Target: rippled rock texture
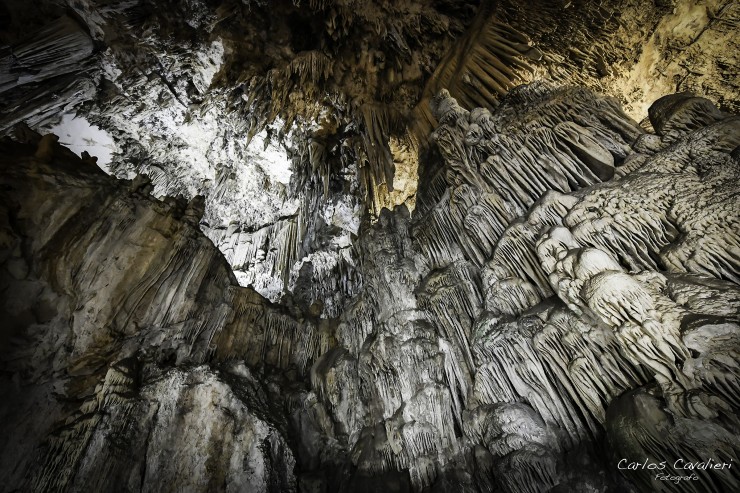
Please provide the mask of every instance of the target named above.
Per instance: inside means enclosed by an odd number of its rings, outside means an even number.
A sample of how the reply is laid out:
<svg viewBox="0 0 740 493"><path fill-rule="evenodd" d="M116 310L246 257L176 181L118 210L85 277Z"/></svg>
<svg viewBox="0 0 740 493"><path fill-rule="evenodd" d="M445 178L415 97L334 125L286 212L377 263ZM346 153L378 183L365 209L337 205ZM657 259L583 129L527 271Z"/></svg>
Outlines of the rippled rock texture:
<svg viewBox="0 0 740 493"><path fill-rule="evenodd" d="M739 3L728 0L636 1L280 0L6 1L0 4L0 387L0 491L536 492L739 491L740 401L740 127L737 84ZM734 467L688 470L680 466L710 460ZM698 476L678 483L656 479L653 463L667 476ZM109 147L103 160L92 156L104 140Z"/></svg>
<svg viewBox="0 0 740 493"><path fill-rule="evenodd" d="M151 197L151 182L142 176L123 183L101 172L92 160L83 160L57 144L54 136L41 137L28 130L20 136L24 143L3 142L3 253L2 358L4 491L172 490L285 491L295 490L294 456L286 441L285 425L262 384L243 365L261 362L305 372L324 343L316 325L273 305L251 289L239 287L225 259L197 227L204 208L201 197L186 201L168 198L163 201ZM214 362L236 361L223 367Z"/></svg>
<svg viewBox="0 0 740 493"><path fill-rule="evenodd" d="M697 471L699 481L679 484L656 481L652 470L619 470L619 462L666 461L670 470L676 460L738 462L740 385L738 373L740 301L738 277L740 205L738 194L740 119L715 109L707 100L685 94L662 97L650 109L651 134L625 115L615 101L579 88L537 83L512 90L496 110L465 110L444 90L433 99L435 150L427 154L415 212L402 205L360 225L356 255L361 261L362 288L336 320L289 306L272 304L251 289L239 287L225 259L199 229L203 200L154 199L149 179L115 180L59 145L53 135L43 137L23 127L2 144L3 278L2 469L7 491L145 490L150 491L528 491L733 491L740 480L736 468Z"/></svg>

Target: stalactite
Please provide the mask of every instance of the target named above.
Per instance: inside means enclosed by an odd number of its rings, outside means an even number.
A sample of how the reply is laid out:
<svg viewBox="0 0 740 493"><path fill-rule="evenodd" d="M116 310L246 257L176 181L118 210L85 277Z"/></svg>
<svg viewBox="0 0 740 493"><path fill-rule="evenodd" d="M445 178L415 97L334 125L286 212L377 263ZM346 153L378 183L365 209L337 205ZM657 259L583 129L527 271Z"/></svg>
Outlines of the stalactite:
<svg viewBox="0 0 740 493"><path fill-rule="evenodd" d="M69 16L65 15L49 23L34 33L27 33L27 38L10 47L9 53L0 55L0 103L4 108L3 115L0 119L0 132L4 133L20 122L34 123L54 115L61 107L83 99L88 91L80 90L93 81L83 75L94 52L94 43L84 26ZM41 82L53 82L42 86ZM72 97L60 98L63 95Z"/></svg>
<svg viewBox="0 0 740 493"><path fill-rule="evenodd" d="M505 230L517 215L521 215L543 197L554 200L552 191L565 193L612 177L616 159L623 160L631 150L625 143L642 133L640 129L609 101L600 100L579 89L558 89L542 84L534 84L524 89L514 91L505 99L495 117L485 110L465 111L446 91L442 91L433 99L432 109L440 124L432 136L445 160L446 178L449 188L434 207L424 206L428 220L419 222L414 234L425 245L433 267L438 268L453 262L462 254L476 265L481 265L499 249L505 248L497 238L506 235ZM542 295L549 296L549 286L526 245L519 253L531 257L524 280L535 284ZM515 104L526 107L525 114L512 114L508 108ZM549 225L559 224L567 209L559 204L560 216ZM540 231L524 226L522 230L533 237ZM512 258L508 252L499 254L505 259ZM512 226L510 236L520 226ZM583 106L575 108L574 99Z"/></svg>
<svg viewBox="0 0 740 493"><path fill-rule="evenodd" d="M427 104L436 93L444 88L470 108L478 106L486 107L495 106L498 99L519 82L526 80L532 69L526 60L538 60L542 55L524 34L494 18L493 13L495 9L492 2L484 2L472 24L461 41L443 59L426 85L420 101L415 108L417 127L414 132L424 140L435 126L435 115L429 111Z"/></svg>
<svg viewBox="0 0 740 493"><path fill-rule="evenodd" d="M393 179L394 173L393 158L388 143L390 135L399 131L403 126L402 116L392 107L374 104L365 104L360 109L360 113L365 130L363 137L368 160L365 166L370 169L365 173L369 174L365 181L367 189L372 196L376 194L376 189L383 183L389 190L393 190Z"/></svg>
<svg viewBox="0 0 740 493"><path fill-rule="evenodd" d="M647 380L640 367L623 358L619 350L619 345L612 332L598 326L588 325L577 318L572 312L564 308L551 312L542 328L534 337L534 344L543 359L567 390L573 402L580 406L585 417L589 412L598 423L604 424L606 407L612 400L623 392L643 384ZM591 425L593 432L598 433L599 429Z"/></svg>
<svg viewBox="0 0 740 493"><path fill-rule="evenodd" d="M377 323L374 317L374 312L372 304L365 301L363 296L363 301L358 301L354 302L350 305L345 313L349 314L340 324L337 331L337 337L342 346L348 349L355 357L360 351L367 338L372 334Z"/></svg>
<svg viewBox="0 0 740 493"><path fill-rule="evenodd" d="M464 263L450 265L447 270L427 279L422 291L419 295L419 307L428 311L434 316L440 335L446 339L454 342L454 347L461 352L462 359L466 364L468 371L472 371L474 367L471 350L472 325L481 310L482 300L473 276L471 267Z"/></svg>
<svg viewBox="0 0 740 493"><path fill-rule="evenodd" d="M542 233L550 227L562 224L562 219L577 199L555 192L548 192L531 208L527 217L512 223L501 236L491 258L487 263L482 273L485 288L487 309L513 315L520 314L553 294L549 282L547 273L542 268L536 252L535 244Z"/></svg>
<svg viewBox="0 0 740 493"><path fill-rule="evenodd" d="M525 404L517 403L504 403L493 405L481 405L471 411L466 411L464 417L466 435L485 445L486 450L492 455L491 474L494 480L505 491L545 491L559 483L554 452L558 452L559 446L555 435L538 414Z"/></svg>
<svg viewBox="0 0 740 493"><path fill-rule="evenodd" d="M482 404L492 404L522 400L527 402L551 425L562 428L568 437L566 443L574 445L587 438L586 425L560 383L551 381L547 370L533 344L532 337L542 324L540 320L530 319L523 323L498 323L492 320L483 321L476 331L476 338L473 350L476 361L481 365L475 379L475 389L479 392L478 401Z"/></svg>

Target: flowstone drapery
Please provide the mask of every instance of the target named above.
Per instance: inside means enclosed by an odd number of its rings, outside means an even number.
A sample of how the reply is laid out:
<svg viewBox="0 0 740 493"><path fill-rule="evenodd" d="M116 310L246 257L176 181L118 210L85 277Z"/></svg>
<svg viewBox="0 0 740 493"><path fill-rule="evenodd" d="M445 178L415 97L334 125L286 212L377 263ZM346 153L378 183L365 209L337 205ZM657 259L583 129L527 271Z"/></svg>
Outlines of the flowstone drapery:
<svg viewBox="0 0 740 493"><path fill-rule="evenodd" d="M8 404L2 408L2 471L8 491L166 490L293 491L685 491L671 482L658 482L650 469L620 470L619 461L666 460L666 474L684 475L676 461L738 463L740 383L739 191L740 118L721 112L703 99L680 93L657 101L650 112L652 134L626 116L615 101L578 88L539 82L513 89L496 110L463 109L445 90L436 95L432 108L439 123L432 135L437 151L427 152L414 213L403 204L359 225L350 257L357 260L349 299L328 302L336 317L304 298L273 304L252 289L240 286L225 257L199 228L206 206L203 197L155 199L147 176L121 181L103 173L90 156L78 157L48 136L17 126L14 139L2 140L1 161L3 340L1 388ZM728 491L739 487L738 468L702 469L688 491ZM332 272L305 270L296 283ZM317 253L312 263L330 262Z"/></svg>

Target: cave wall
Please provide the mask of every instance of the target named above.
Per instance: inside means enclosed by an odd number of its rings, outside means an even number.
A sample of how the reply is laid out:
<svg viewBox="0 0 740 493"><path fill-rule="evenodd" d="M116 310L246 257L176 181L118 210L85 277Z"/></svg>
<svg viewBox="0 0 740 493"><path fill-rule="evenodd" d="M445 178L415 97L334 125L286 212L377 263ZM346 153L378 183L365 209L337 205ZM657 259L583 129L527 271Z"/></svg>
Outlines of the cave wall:
<svg viewBox="0 0 740 493"><path fill-rule="evenodd" d="M445 91L435 100L434 109L441 123L434 133L444 164L426 185L412 217L404 208L384 212L364 242L364 290L341 319L337 339L341 345L317 361L312 376L341 430L346 430L359 467L378 472L408 468L414 490L420 491L437 483L464 485L472 491L548 491L557 486L566 491L620 489L613 457L637 461L652 458L709 457L737 458L735 412L738 319L737 256L738 191L734 181L737 171L738 121L702 99L681 95L665 97L652 106L651 119L659 134L646 133L612 101L578 88L561 89L537 83L512 91L496 112L462 109ZM738 477L728 470L720 474L704 473L698 490L736 488ZM627 477L646 492L661 487L650 470ZM602 446L605 436L612 448L605 456Z"/></svg>
<svg viewBox="0 0 740 493"><path fill-rule="evenodd" d="M724 1L630 2L366 2L209 2L42 2L33 16L22 2L6 1L0 57L0 129L0 177L2 217L0 386L6 399L0 408L3 491L532 491L734 491L740 480L735 469L697 471L697 482L657 482L651 470L618 471L617 461L738 461L739 258L738 148L736 4ZM118 150L105 166L87 153L77 157L46 132L60 116L73 114L113 135Z"/></svg>
<svg viewBox="0 0 740 493"><path fill-rule="evenodd" d="M652 471L618 475L616 460L641 461L644 457L737 460L738 334L740 295L738 288L738 118L717 110L707 100L683 95L663 97L650 108L654 134L646 132L611 100L582 89L536 83L511 92L496 111L462 109L446 91L434 98L433 111L441 123L433 135L440 153L429 157L437 166L413 215L404 205L363 224L358 244L364 287L335 322L295 308L274 305L249 288L239 287L223 256L196 226L204 210L203 200L155 199L149 179L116 180L57 144L56 139L19 127L14 141L3 141L3 319L9 321L3 331L3 464L8 490L75 491L95 486L116 490L353 491L451 489L470 491L653 490ZM730 469L700 472L701 485L718 491L736 488L739 477Z"/></svg>
<svg viewBox="0 0 740 493"><path fill-rule="evenodd" d="M3 489L43 491L133 490L162 491L186 489L284 491L295 489L294 457L288 442L283 409L268 398L267 381L253 376L245 365L263 363L304 373L330 342L319 321L307 320L271 303L251 289L240 287L223 256L197 227L204 207L202 198L159 200L151 196L152 184L145 176L122 182L103 173L91 159L83 160L55 142L55 135L40 136L27 129L16 134L22 142L4 141L2 154L3 262L3 410Z"/></svg>

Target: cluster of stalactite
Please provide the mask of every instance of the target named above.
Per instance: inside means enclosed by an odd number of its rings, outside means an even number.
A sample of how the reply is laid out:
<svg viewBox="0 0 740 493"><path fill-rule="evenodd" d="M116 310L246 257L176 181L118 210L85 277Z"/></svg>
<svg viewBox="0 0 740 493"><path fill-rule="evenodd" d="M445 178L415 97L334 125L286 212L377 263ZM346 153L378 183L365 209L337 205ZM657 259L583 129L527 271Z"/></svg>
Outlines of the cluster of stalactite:
<svg viewBox="0 0 740 493"><path fill-rule="evenodd" d="M643 2L637 0L494 2L435 2L354 0L133 2L81 1L0 4L0 123L0 135L15 135L0 146L0 312L1 476L10 491L182 490L187 491L422 491L429 488L469 491L539 492L553 490L733 491L739 488L737 469L698 470L698 482L656 483L650 468L617 475L616 460L738 461L740 386L740 227L738 193L740 123L705 99L679 94L656 101L642 126L628 118L614 99L596 96L587 89L539 83L514 88L541 75L625 97L632 116L661 90L705 89L724 108L737 108L735 85L739 4L730 0ZM114 135L119 151L108 168L123 182L104 175L86 152L80 158L30 128L50 127L58 115L76 113ZM288 152L290 182L260 153L277 142ZM393 190L402 167L407 184Z"/></svg>
<svg viewBox="0 0 740 493"><path fill-rule="evenodd" d="M587 86L595 90L617 96L627 103L626 108L631 115L641 115L654 100L669 91L688 91L699 92L719 103L721 107L734 111L738 110L733 81L737 58L734 54L739 42L734 33L740 19L740 9L736 3L728 0L715 0L704 3L684 0L653 2L649 7L636 0L607 0L597 3L580 0L551 2L546 0L533 0L526 9L517 1L505 0L497 3L496 17L514 29L527 34L543 56L534 62L535 76ZM725 46L727 51L710 56L716 46ZM584 21L588 29L580 28Z"/></svg>
<svg viewBox="0 0 740 493"><path fill-rule="evenodd" d="M441 185L443 180L452 186L432 186L418 206L428 219L420 222L414 233L419 240L430 245L427 255L432 266L445 265L457 258L466 258L479 267L498 249L510 248L498 241L504 230L514 219L522 215L547 192L565 193L609 179L614 175L615 164L623 162L630 151L629 145L642 131L622 113L616 102L607 98L598 98L586 90L578 88L555 89L544 83L535 83L513 92L494 115L486 109L464 110L447 91L442 91L434 101L433 107L440 125L432 135L445 161L445 167L436 181Z"/></svg>
<svg viewBox="0 0 740 493"><path fill-rule="evenodd" d="M96 79L88 74L96 62L94 44L83 23L72 17L65 15L47 24L31 37L16 40L11 46L3 47L0 53L0 104L4 109L0 121L0 133L4 133L20 121L33 126L54 117L61 111L92 97L95 92ZM57 96L50 102L49 94Z"/></svg>
<svg viewBox="0 0 740 493"><path fill-rule="evenodd" d="M378 223L364 232L363 290L342 318L336 333L339 346L319 359L311 378L338 428L351 422L344 438L356 467L391 482L390 470L406 470L416 492L449 477L451 465L462 461L476 476L463 481L471 490L548 491L557 486L575 488L633 484L649 492L656 487L651 470L618 477L615 457L636 461L649 457L698 461L711 457L729 464L738 459L736 414L738 401L740 290L736 284L740 198L732 177L738 174L739 119L718 111L707 100L682 94L662 98L649 112L655 134L645 132L621 112L615 102L581 90L534 84L514 91L494 113L479 109L465 111L444 91L434 105L440 124L434 135L444 161L442 169L428 173L413 219L404 208L383 212ZM740 477L731 469L701 473L703 484L717 490L736 488ZM597 451L607 435L612 448L608 460ZM594 473L590 475L564 458L575 456ZM700 434L716 438L718 447L714 452ZM665 434L645 431L650 427L665 430Z"/></svg>
<svg viewBox="0 0 740 493"><path fill-rule="evenodd" d="M203 197L155 199L148 177L118 181L59 145L53 135L41 136L22 126L2 145L2 261L3 320L2 388L12 405L3 407L3 470L11 488L47 491L105 488L113 482L153 492L166 485L201 491L210 489L280 491L308 488L354 491L388 488L419 490L452 483L468 491L544 492L553 489L655 488L652 470L617 473L616 460L639 461L646 457L737 462L737 408L740 403L738 248L740 119L718 111L703 99L681 94L659 99L649 112L654 133L644 131L621 113L615 102L580 89L534 84L513 91L495 112L463 109L444 91L435 100L439 162L426 162L415 213L402 205L360 225L355 253L361 283L338 319L319 318L322 308L310 304L321 292L278 305L239 285L225 258L198 227L205 210ZM718 492L738 487L737 472L731 468L701 471L699 481ZM294 275L307 288L319 271L307 268ZM312 266L330 262L315 255Z"/></svg>
<svg viewBox="0 0 740 493"><path fill-rule="evenodd" d="M321 231L320 223L333 205L342 200L352 207L358 205L357 178L344 165L323 172L310 166L327 166L321 155L311 159L284 133L310 128L318 117L305 110L298 125L295 112L280 114L288 120L272 126L276 114L262 114L254 108L250 99L262 97L257 89L244 93L244 84L263 67L244 62L246 73L225 82L235 74L219 76L231 42L231 29L238 29L243 43L249 43L266 12L248 12L247 6L225 3L217 13L201 1L177 9L181 15L144 5L105 5L80 1L67 11L56 5L42 5L44 11L31 23L19 5L9 6L8 38L0 56L0 101L6 110L0 118L0 135L10 135L14 125L20 121L35 129L48 129L58 121L61 114L82 117L114 136L118 153L107 166L113 176L129 179L140 173L149 176L155 197L182 195L187 201L198 195L205 196L204 230L226 255L242 285L250 285L275 302L290 289L290 282L304 257L318 251L328 252L346 273L352 264L334 249L317 245L316 236L349 235L340 225L338 233ZM283 68L269 71L268 76L285 95L317 85L331 73L330 52L297 51L294 58L274 62ZM293 168L301 175L305 164L309 167L308 179L317 181L305 188L305 176L296 176L292 189L285 177L274 178L271 167ZM263 157L261 147L291 147L292 156ZM329 306L328 315L334 316L352 288L347 286ZM347 182L345 190L328 192L329 178ZM231 19L222 32L212 33L213 23L224 17ZM289 2L281 8L308 15L311 8L300 9ZM282 29L280 21L263 22L259 29ZM338 288L327 283L319 295ZM358 218L363 209L356 206L352 213ZM336 269L320 273L325 277L335 274ZM24 21L35 28L26 30ZM251 60L250 51L241 55ZM261 115L259 124L251 119Z"/></svg>
<svg viewBox="0 0 740 493"><path fill-rule="evenodd" d="M376 217L381 207L399 204L413 195L416 186L396 181L400 167L408 166L394 155L392 142L424 143L437 122L429 103L443 87L464 106L493 108L515 85L542 76L599 88L643 105L650 92L638 86L645 78L632 55L640 44L652 43L641 57L661 59L647 78L678 80L681 87L706 88L728 108L737 108L731 92L735 57L714 52L714 46L736 47L731 28L737 24L738 7L728 0L715 0L698 6L687 0L663 2L647 5L631 0L557 2L537 1L522 6L519 2L366 2L360 9L353 1L275 2L225 0L217 6L203 0L178 5L136 2L132 4L82 0L65 7L57 2L40 2L38 14L14 1L8 8L7 34L0 35L0 101L7 110L0 118L0 134L6 134L15 123L24 121L34 128L52 125L60 113L81 115L113 134L118 152L109 169L121 179L144 173L152 179L155 195L205 196L208 234L234 262L240 283L251 285L275 302L289 289L289 278L312 249L300 248L304 239L285 218L295 214L295 201L320 216L337 197L329 183L352 175L352 201L364 204ZM312 157L293 160L296 186L290 188L267 178L250 142L264 131L290 148L296 128L313 149ZM574 146L589 146L577 128L564 125L554 133ZM320 175L326 202L315 212L317 189L304 194L301 185ZM535 186L563 189L563 181L575 177L566 170ZM496 159L481 174L487 181L505 180ZM328 306L327 316L337 316L345 299L356 291L356 285ZM492 197L482 197L479 214L487 221L486 208L499 209ZM596 175L607 171L595 158L586 161ZM330 163L334 147L341 147L342 160ZM352 265L330 251L346 273ZM702 62L702 71L689 71L685 67ZM336 288L329 283L320 290L325 296Z"/></svg>
<svg viewBox="0 0 740 493"><path fill-rule="evenodd" d="M529 63L541 59L542 55L526 34L518 31L499 19L495 2L483 0L475 18L463 36L441 61L430 79L426 84L421 98L415 108L414 131L420 139L426 139L435 126L436 121L430 106L431 99L442 89L447 90L466 107L491 107L497 105L500 97L506 95L508 91L520 83L529 79L535 70Z"/></svg>

